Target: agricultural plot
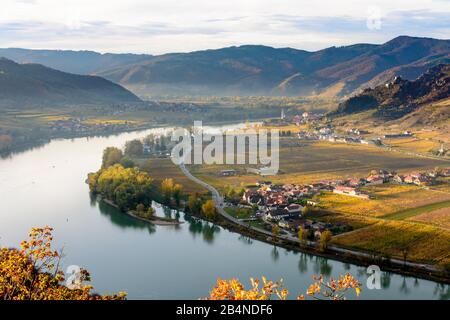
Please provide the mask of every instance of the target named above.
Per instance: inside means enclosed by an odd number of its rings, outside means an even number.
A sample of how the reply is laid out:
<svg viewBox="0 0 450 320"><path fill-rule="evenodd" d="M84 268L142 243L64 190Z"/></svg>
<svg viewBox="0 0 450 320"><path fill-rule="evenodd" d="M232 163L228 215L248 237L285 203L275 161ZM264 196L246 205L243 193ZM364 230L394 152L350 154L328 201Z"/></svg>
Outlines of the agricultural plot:
<svg viewBox="0 0 450 320"><path fill-rule="evenodd" d="M426 154L439 149L440 145L438 141L429 139L407 138L403 138L399 139L388 139L384 140L384 143L392 147L396 150L399 150L413 152Z"/></svg>
<svg viewBox="0 0 450 320"><path fill-rule="evenodd" d="M185 176L179 168L179 167L173 164L171 160L167 158L161 159L155 158L150 159L146 159L141 161L140 165L144 170L148 172L153 179L158 183L167 178L172 178L174 182L183 185L183 192L188 194L201 193L205 193L208 191L200 185L194 183Z"/></svg>
<svg viewBox="0 0 450 320"><path fill-rule="evenodd" d="M324 193L319 197L320 203L322 208L344 214L368 216L373 217L384 217L390 214L393 214L403 210L430 205L439 202L448 201L445 203L450 203L450 194L429 190L425 190L419 187L413 186L408 186L389 184L375 186L362 188L362 190L370 195L374 199L368 200L331 193Z"/></svg>
<svg viewBox="0 0 450 320"><path fill-rule="evenodd" d="M243 185L254 184L257 180L268 179L275 183L288 183L303 184L317 182L325 180L333 180L354 177L364 177L373 169L381 169L396 170L401 173L416 170L425 170L434 168L438 166L446 165L446 162L432 159L418 158L387 151L372 146L341 144L324 142L302 142L294 138L282 138L280 152L280 170L278 175L263 178L257 175L245 173L246 166L215 165L205 166L193 166L192 171L218 188L228 185L239 187ZM229 177L220 177L220 170L233 169L238 170L240 174Z"/></svg>
<svg viewBox="0 0 450 320"><path fill-rule="evenodd" d="M450 232L433 226L400 221L380 221L380 223L348 233L337 236L331 241L337 245L376 253L394 258L412 260L431 264L450 265Z"/></svg>
<svg viewBox="0 0 450 320"><path fill-rule="evenodd" d="M409 220L439 226L439 227L449 229L449 233L450 231L450 206L448 206L443 208L437 209L432 211L419 214L409 218Z"/></svg>

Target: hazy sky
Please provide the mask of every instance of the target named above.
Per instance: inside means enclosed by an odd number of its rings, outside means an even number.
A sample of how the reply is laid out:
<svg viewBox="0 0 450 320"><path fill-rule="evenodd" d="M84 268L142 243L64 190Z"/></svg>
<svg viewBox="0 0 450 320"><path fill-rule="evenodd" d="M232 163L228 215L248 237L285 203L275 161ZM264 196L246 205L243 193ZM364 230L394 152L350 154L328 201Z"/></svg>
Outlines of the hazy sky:
<svg viewBox="0 0 450 320"><path fill-rule="evenodd" d="M0 47L14 47L59 49L92 50L103 52L129 52L157 54L169 52L181 52L246 44L260 44L278 47L291 47L309 50L315 50L335 45L344 45L362 42L381 43L399 35L427 36L450 39L450 0L375 0L371 1L351 0L209 0L18 0L1 0L0 21Z"/></svg>

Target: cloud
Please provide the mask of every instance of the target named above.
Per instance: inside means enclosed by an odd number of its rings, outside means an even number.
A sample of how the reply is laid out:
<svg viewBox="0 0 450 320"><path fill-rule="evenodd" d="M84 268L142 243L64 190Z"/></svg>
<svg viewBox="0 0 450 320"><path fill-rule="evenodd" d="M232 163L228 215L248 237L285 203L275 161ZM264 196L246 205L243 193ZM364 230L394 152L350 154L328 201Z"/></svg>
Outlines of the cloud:
<svg viewBox="0 0 450 320"><path fill-rule="evenodd" d="M344 45L360 42L380 43L401 34L443 38L450 34L450 1L410 0L384 0L362 1L347 0L335 1L273 0L213 0L192 0L188 1L172 0L131 0L127 1L55 0L2 0L2 10L0 14L0 47L18 47L80 50L85 49L107 52L140 52L151 53L180 52L245 44L260 44L282 47L288 46L302 49L315 50L334 45ZM380 28L368 28L367 21L371 6L380 10Z"/></svg>

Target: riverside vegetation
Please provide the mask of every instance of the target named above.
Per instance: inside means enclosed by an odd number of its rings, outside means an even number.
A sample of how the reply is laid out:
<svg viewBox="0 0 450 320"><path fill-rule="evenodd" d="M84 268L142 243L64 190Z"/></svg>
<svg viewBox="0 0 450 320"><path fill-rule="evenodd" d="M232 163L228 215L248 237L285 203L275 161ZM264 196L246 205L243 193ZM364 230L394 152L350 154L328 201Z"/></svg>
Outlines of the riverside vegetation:
<svg viewBox="0 0 450 320"><path fill-rule="evenodd" d="M101 195L107 202L117 207L122 211L127 212L131 211L134 215L147 220L152 220L154 217L154 210L152 207L153 200L157 202L176 209L182 209L189 213L202 216L207 219L214 220L216 216L215 205L208 194L193 194L189 196L184 194L182 185L174 182L172 178L165 178L158 185L158 181L152 178L149 173L139 168L131 157L135 157L140 155L142 151L142 143L138 140L134 140L127 143L125 147L125 152L117 148L111 147L104 150L102 166L100 170L94 173L89 173L87 182L92 193Z"/></svg>

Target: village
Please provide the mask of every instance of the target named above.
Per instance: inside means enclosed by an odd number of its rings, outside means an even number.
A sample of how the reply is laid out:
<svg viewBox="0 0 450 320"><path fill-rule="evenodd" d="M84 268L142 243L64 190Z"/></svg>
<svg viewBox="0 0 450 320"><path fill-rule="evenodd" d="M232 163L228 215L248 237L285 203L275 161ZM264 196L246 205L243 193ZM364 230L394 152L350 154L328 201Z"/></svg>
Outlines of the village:
<svg viewBox="0 0 450 320"><path fill-rule="evenodd" d="M406 131L388 134L377 137L369 137L371 132L358 128L351 128L341 133L337 133L334 127L331 123L323 122L325 115L320 113L312 113L306 112L292 116L287 116L283 109L281 112L280 118L271 120L270 122L266 122L267 125L282 127L285 126L294 125L298 127L305 125L309 126L309 130L300 130L297 134L298 138L302 140L318 141L319 140L334 143L340 143L357 144L383 146L383 139L395 139L413 137L412 132Z"/></svg>
<svg viewBox="0 0 450 320"><path fill-rule="evenodd" d="M433 185L438 177L450 177L450 167L438 171L422 172L413 172L403 175L385 170L372 170L366 177L358 178L350 178L345 180L325 181L307 185L296 185L292 184L276 185L269 181L258 182L255 187L245 188L239 208L253 209L254 215L249 218L258 220L269 228L275 225L279 227L286 233L292 233L296 235L301 228L307 231L308 239L312 241L320 239L321 234L328 229L334 235L350 231L351 227L344 225L327 223L315 220L315 212L319 211L320 205L315 196L325 192L330 192L351 197L355 197L369 201L372 197L361 190L362 187L378 185L388 183L397 184L414 185L422 187Z"/></svg>
<svg viewBox="0 0 450 320"><path fill-rule="evenodd" d="M84 118L69 118L65 119L60 119L48 122L48 125L52 133L59 133L82 134L103 134L118 131L122 131L133 130L138 128L138 126L132 122L125 121L121 122L108 121L104 121L96 123L92 123L88 121Z"/></svg>

